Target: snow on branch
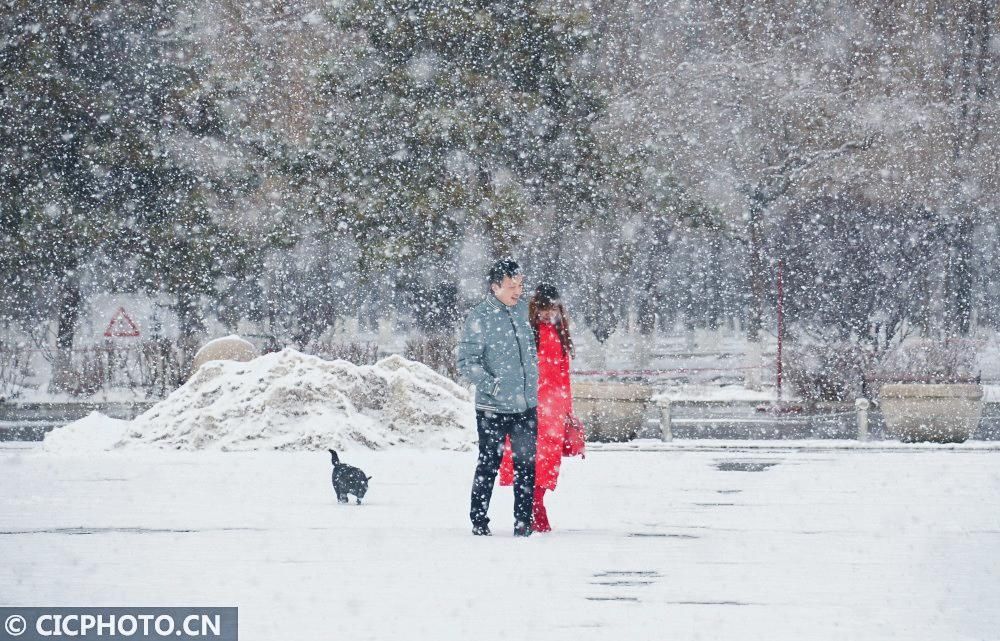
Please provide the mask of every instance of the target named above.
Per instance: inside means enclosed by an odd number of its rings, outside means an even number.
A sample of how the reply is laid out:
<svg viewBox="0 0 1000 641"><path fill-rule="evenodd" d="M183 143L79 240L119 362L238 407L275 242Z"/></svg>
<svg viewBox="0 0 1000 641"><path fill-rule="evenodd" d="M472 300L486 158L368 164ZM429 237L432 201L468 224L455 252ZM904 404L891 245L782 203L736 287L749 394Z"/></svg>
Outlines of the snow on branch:
<svg viewBox="0 0 1000 641"><path fill-rule="evenodd" d="M743 191L750 194L761 203L770 203L782 196L803 173L820 163L851 152L868 150L874 143L877 137L873 134L869 134L864 139L848 141L833 149L823 149L789 154L780 164L772 165L763 171L761 180L754 186L745 186Z"/></svg>

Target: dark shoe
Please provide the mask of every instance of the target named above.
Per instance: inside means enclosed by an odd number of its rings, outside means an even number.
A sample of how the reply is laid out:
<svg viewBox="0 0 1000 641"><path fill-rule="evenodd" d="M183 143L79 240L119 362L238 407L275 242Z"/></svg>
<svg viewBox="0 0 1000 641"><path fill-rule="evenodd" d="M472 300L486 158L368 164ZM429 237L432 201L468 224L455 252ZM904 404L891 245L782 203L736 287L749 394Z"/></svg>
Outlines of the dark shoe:
<svg viewBox="0 0 1000 641"><path fill-rule="evenodd" d="M518 537L527 537L531 535L532 531L530 527L525 525L515 525L513 536Z"/></svg>
<svg viewBox="0 0 1000 641"><path fill-rule="evenodd" d="M472 533L476 536L491 536L491 531L487 525L473 526Z"/></svg>

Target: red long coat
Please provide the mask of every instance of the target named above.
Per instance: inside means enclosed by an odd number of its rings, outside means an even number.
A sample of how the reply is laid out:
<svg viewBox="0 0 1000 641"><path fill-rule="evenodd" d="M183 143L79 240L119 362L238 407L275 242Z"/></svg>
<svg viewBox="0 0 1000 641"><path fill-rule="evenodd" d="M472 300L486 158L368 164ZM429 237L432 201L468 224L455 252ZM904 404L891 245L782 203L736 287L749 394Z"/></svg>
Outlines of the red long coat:
<svg viewBox="0 0 1000 641"><path fill-rule="evenodd" d="M538 432L536 456L536 487L552 491L556 488L561 462L565 430L565 417L572 412L572 397L570 379L570 359L563 351L555 325L542 322L539 326L538 363L539 374L538 393ZM513 485L513 466L510 444L508 438L500 470L500 484Z"/></svg>

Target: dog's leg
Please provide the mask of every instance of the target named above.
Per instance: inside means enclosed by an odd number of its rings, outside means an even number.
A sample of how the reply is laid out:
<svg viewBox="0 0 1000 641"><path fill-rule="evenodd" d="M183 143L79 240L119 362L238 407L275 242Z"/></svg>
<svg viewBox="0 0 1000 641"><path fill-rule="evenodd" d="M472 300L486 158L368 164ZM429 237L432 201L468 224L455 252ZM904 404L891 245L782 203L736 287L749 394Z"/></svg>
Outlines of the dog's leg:
<svg viewBox="0 0 1000 641"><path fill-rule="evenodd" d="M349 498L347 494L345 493L343 494L339 493L337 494L338 502L341 503L345 504L349 502Z"/></svg>

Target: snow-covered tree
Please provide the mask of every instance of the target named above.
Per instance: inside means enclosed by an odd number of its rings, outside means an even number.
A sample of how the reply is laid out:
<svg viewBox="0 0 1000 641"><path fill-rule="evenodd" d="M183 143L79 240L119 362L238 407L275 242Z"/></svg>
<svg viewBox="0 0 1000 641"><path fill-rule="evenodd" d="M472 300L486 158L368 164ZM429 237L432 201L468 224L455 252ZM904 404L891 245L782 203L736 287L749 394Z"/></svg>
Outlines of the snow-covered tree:
<svg viewBox="0 0 1000 641"><path fill-rule="evenodd" d="M344 3L332 15L348 40L342 51L332 54L323 79L326 99L303 170L311 179L318 210L330 231L351 237L361 250L363 274L398 269L400 278L424 280L428 286L454 280L458 243L472 228L486 233L493 256L510 253L522 246L525 224L539 215L551 216L547 238L558 256L561 235L592 203L607 170L593 128L605 109L587 61L589 34L586 13L560 15L539 2L425 2L410 4L369 0Z"/></svg>

